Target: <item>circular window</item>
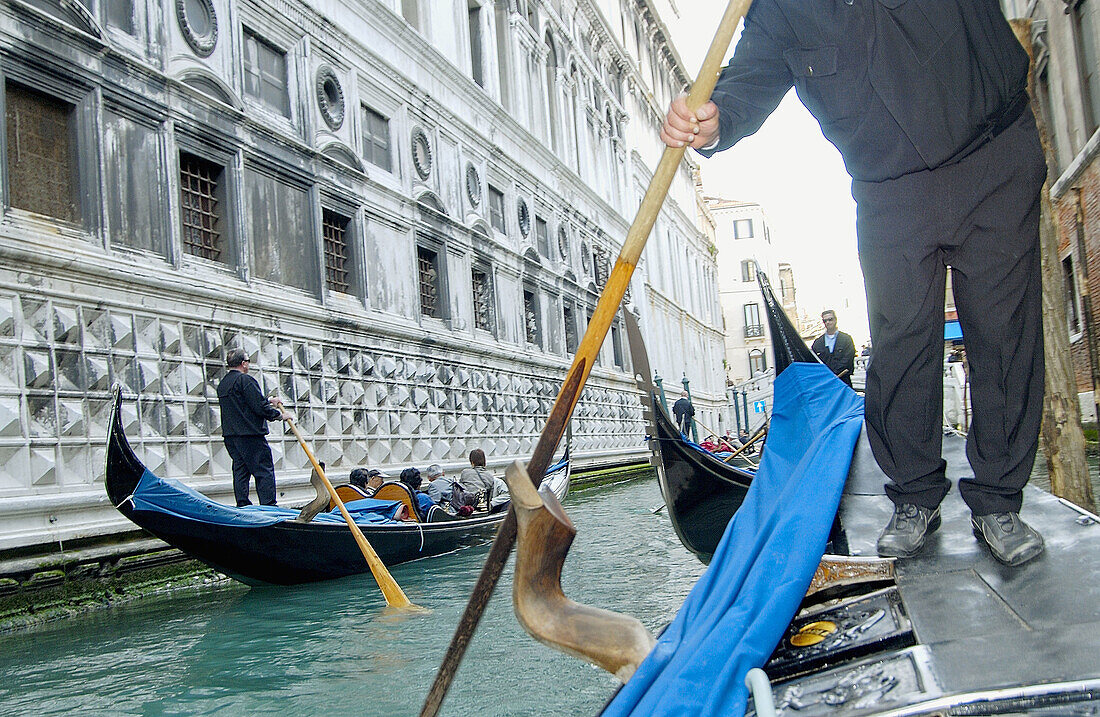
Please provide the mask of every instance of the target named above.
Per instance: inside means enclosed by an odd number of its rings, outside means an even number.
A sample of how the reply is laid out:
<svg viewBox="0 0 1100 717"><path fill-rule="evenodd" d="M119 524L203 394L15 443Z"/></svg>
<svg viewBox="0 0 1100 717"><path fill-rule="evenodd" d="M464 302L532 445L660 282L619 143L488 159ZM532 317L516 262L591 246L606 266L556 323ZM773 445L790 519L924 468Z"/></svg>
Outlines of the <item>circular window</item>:
<svg viewBox="0 0 1100 717"><path fill-rule="evenodd" d="M345 112L344 93L338 77L330 67L323 67L317 72L316 83L316 92L319 109L327 125L334 130L338 129L344 121Z"/></svg>
<svg viewBox="0 0 1100 717"><path fill-rule="evenodd" d="M475 208L479 205L482 197L481 186L479 174L476 168L472 163L467 163L465 178L466 186L466 193L471 203Z"/></svg>
<svg viewBox="0 0 1100 717"><path fill-rule="evenodd" d="M432 164L432 156L431 147L427 135L419 128L414 131L412 138L412 157L415 169L422 180L427 180L431 174Z"/></svg>
<svg viewBox="0 0 1100 717"><path fill-rule="evenodd" d="M558 249L560 258L564 261L568 259L569 249L569 240L568 233L565 227L563 226L559 228L557 239Z"/></svg>
<svg viewBox="0 0 1100 717"><path fill-rule="evenodd" d="M208 57L214 50L217 43L218 30L215 10L212 0L176 0L175 8L178 24L185 39L194 52L201 57Z"/></svg>
<svg viewBox="0 0 1100 717"><path fill-rule="evenodd" d="M528 237L530 230L530 216L527 204L524 199L519 199L517 204L519 226L521 233L524 237Z"/></svg>
<svg viewBox="0 0 1100 717"><path fill-rule="evenodd" d="M581 247L581 251L582 267L586 275L591 275L592 271L591 255L587 243L582 242Z"/></svg>

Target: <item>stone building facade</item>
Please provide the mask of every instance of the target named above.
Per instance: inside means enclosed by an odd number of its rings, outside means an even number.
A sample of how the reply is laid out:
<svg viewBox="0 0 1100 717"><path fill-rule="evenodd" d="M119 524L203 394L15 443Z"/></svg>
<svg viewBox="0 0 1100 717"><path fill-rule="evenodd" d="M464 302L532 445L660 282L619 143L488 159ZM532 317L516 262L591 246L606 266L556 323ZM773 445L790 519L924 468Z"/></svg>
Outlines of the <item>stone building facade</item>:
<svg viewBox="0 0 1100 717"><path fill-rule="evenodd" d="M461 465L471 448L483 447L495 465L530 453L660 153L656 129L669 98L689 81L652 3L602 0L370 0L319 5L289 0L18 0L0 9L0 66L4 127L0 140L0 552L64 546L131 528L107 502L101 480L111 386L122 385L127 436L150 469L223 499L232 493L214 389L228 348L245 347L265 392L281 394L337 480L353 466ZM716 405L724 400L714 260L695 222L690 164L686 162L625 302L651 337L653 367L668 373L689 372L698 401ZM621 323L613 327L576 414L574 447L581 460L599 462L642 456L644 431ZM271 439L283 502L304 495L307 460L288 433L274 423Z"/></svg>

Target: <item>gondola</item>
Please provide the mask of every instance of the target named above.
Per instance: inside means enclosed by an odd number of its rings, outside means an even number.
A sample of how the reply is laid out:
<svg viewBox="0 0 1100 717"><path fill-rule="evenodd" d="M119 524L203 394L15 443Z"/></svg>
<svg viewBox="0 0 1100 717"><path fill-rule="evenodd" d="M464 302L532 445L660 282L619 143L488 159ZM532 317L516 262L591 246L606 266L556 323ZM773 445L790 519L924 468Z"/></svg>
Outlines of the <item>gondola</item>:
<svg viewBox="0 0 1100 717"><path fill-rule="evenodd" d="M368 566L347 525L338 512L321 513L309 522L295 522L300 512L286 508L252 506L241 509L218 503L177 481L157 477L145 467L129 445L122 427L121 391L117 389L108 439L105 480L108 498L123 515L158 538L232 578L250 585L288 585L333 579L368 571ZM365 499L349 506L360 529L386 566L450 552L491 539L508 511L478 514L462 519L438 513L425 522L404 522L390 518L397 503ZM543 485L561 499L569 491L570 471L567 446L566 456L548 470Z"/></svg>
<svg viewBox="0 0 1100 717"><path fill-rule="evenodd" d="M684 438L654 394L649 392L647 417L649 421L649 444L661 489L674 530L683 544L703 561L708 563L730 518L743 501L755 472L749 466L728 463Z"/></svg>

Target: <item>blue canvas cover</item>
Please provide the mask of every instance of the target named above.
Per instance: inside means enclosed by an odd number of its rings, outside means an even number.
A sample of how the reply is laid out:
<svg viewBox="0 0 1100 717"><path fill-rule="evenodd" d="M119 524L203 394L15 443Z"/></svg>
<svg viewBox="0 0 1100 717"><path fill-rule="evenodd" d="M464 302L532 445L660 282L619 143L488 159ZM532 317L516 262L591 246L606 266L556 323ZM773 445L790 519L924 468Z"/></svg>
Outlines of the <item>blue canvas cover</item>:
<svg viewBox="0 0 1100 717"><path fill-rule="evenodd" d="M744 678L750 668L763 666L781 638L805 594L825 548L863 421L863 400L821 364L792 363L775 380L775 405L763 458L742 506L731 520L706 572L694 587L679 612L635 674L606 707L603 715L741 715L746 711L747 695Z"/></svg>
<svg viewBox="0 0 1100 717"><path fill-rule="evenodd" d="M218 503L177 480L161 478L146 469L131 497L135 510L154 511L211 524L248 527L260 527L294 519L300 511L274 506L250 506L238 508ZM345 504L357 525L401 524L393 518L400 506L400 502L369 499L361 499ZM321 524L329 523L345 525L344 519L337 508L330 512L317 515L311 522Z"/></svg>

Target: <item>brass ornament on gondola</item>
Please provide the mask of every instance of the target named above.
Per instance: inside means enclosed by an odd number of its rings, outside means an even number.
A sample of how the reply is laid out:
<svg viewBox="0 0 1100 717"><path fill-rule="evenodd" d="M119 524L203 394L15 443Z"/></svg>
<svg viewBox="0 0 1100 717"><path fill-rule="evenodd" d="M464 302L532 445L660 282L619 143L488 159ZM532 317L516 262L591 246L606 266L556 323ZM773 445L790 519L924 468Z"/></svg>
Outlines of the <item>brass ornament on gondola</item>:
<svg viewBox="0 0 1100 717"><path fill-rule="evenodd" d="M822 642L837 631L837 625L830 621L816 621L805 625L800 628L797 633L790 638L791 645L795 647L808 647L818 644Z"/></svg>

